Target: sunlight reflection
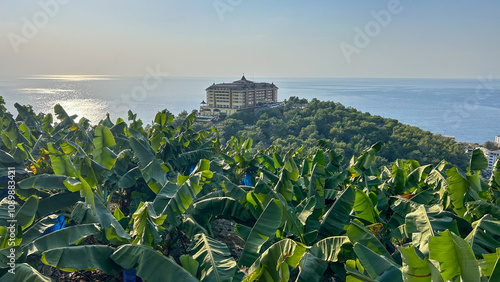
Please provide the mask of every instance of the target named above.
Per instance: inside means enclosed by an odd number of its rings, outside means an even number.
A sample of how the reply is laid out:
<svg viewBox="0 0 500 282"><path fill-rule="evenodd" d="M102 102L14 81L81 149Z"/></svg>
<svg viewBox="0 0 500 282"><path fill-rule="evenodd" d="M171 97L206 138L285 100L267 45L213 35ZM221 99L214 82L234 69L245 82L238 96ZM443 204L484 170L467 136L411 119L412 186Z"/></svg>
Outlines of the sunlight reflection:
<svg viewBox="0 0 500 282"><path fill-rule="evenodd" d="M40 76L35 76L25 77L25 79L46 79L55 80L74 81L85 81L106 80L113 80L114 78L113 76L105 75L38 75Z"/></svg>
<svg viewBox="0 0 500 282"><path fill-rule="evenodd" d="M40 88L22 88L24 89L19 89L19 90L28 94L55 94L68 92L72 92L75 90L63 89L58 89Z"/></svg>
<svg viewBox="0 0 500 282"><path fill-rule="evenodd" d="M103 119L106 117L106 114L109 110L109 105L105 102L101 100L93 99L73 99L67 100L55 101L51 106L52 110L55 104L59 103L69 115L79 115L74 121L78 122L80 118L84 117L88 119L94 123Z"/></svg>

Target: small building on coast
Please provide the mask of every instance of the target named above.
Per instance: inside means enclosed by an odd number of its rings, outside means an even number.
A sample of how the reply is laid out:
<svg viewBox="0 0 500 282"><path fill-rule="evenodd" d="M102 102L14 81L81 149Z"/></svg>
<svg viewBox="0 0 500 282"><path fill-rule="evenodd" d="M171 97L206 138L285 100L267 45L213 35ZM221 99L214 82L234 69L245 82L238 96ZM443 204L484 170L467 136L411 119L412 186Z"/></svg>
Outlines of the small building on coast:
<svg viewBox="0 0 500 282"><path fill-rule="evenodd" d="M278 98L278 87L274 83L258 82L247 80L243 74L242 78L231 83L224 83L214 84L206 88L206 103L204 100L200 106L200 116L212 116L229 115L243 109L256 107L265 104L269 104L276 103Z"/></svg>

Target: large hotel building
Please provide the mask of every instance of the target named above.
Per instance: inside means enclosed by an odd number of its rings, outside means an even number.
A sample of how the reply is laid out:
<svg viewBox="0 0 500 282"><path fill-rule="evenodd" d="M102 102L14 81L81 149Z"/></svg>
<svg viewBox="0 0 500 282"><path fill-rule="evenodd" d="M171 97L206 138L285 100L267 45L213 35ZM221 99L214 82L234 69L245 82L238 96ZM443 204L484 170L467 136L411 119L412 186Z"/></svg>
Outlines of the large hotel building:
<svg viewBox="0 0 500 282"><path fill-rule="evenodd" d="M259 83L247 80L243 74L242 79L229 83L213 84L206 89L206 104L203 100L200 110L200 115L229 115L234 113L241 109L255 107L259 104L270 103L277 103L278 89L273 83Z"/></svg>

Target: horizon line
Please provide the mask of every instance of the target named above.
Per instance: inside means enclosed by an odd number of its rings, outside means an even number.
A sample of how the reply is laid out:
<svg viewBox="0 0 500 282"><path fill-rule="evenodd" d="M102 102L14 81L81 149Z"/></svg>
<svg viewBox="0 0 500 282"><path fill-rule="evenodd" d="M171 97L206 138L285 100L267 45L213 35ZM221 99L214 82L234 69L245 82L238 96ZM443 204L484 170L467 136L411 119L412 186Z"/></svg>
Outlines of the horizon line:
<svg viewBox="0 0 500 282"><path fill-rule="evenodd" d="M253 78L278 78L317 79L451 79L455 80L466 79L477 79L482 76L474 77L383 77L367 76L363 77L349 76L251 76L253 80ZM94 77L141 77L145 75L106 74L38 74L16 75L10 75L0 74L0 77L14 77L18 78L35 77L40 77L55 78L59 77L63 78ZM190 78L221 78L238 77L240 76L208 76L196 75L192 76L180 75L164 75L163 77ZM500 78L491 78L494 80L500 80Z"/></svg>

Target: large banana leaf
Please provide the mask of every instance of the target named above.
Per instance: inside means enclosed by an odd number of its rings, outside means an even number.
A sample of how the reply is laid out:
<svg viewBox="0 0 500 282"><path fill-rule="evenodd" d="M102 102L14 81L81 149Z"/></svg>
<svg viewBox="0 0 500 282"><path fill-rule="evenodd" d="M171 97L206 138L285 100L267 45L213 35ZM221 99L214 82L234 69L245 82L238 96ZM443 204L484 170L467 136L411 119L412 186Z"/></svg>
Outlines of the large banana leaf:
<svg viewBox="0 0 500 282"><path fill-rule="evenodd" d="M347 188L337 199L336 201L325 214L323 217L323 221L319 230L320 236L324 237L328 237L334 235L339 235L345 231L345 227L349 224L350 220L349 215L351 213L355 200L356 191L352 188Z"/></svg>
<svg viewBox="0 0 500 282"><path fill-rule="evenodd" d="M248 267L253 264L258 257L259 256L262 245L272 237L276 232L281 223L281 219L282 213L279 201L277 200L271 200L251 230L247 238L243 238L245 242L246 242L238 263L238 267L244 266Z"/></svg>
<svg viewBox="0 0 500 282"><path fill-rule="evenodd" d="M80 193L74 193L67 191L65 192L61 192L45 198L41 199L39 202L38 208L36 212L36 218L38 219L55 212L59 210L62 210L71 206L72 206L81 199Z"/></svg>
<svg viewBox="0 0 500 282"><path fill-rule="evenodd" d="M482 272L484 276L489 276L491 282L496 281L497 281L500 274L500 248L498 248L495 253L489 254L484 254L484 259L479 262L481 269Z"/></svg>
<svg viewBox="0 0 500 282"><path fill-rule="evenodd" d="M347 231L347 235L351 242L359 243L367 247L372 251L379 255L381 255L392 261L393 261L390 254L375 236L370 231L365 228L360 223L353 221L349 227Z"/></svg>
<svg viewBox="0 0 500 282"><path fill-rule="evenodd" d="M110 212L101 202L98 198L94 196L95 197L96 209L96 215L102 227L106 229L113 228L119 238L127 239L131 239L130 235L127 233L125 231L118 221L116 219Z"/></svg>
<svg viewBox="0 0 500 282"><path fill-rule="evenodd" d="M192 211L191 215L195 217L200 217L221 216L228 219L235 218L240 220L245 221L251 218L251 216L247 209L241 204L237 201L231 198L227 197L215 197L202 200L195 203L192 207Z"/></svg>
<svg viewBox="0 0 500 282"><path fill-rule="evenodd" d="M443 282L443 280L438 269L425 257L422 255L418 255L413 245L408 247L401 247L398 249L401 254L403 262L403 266L401 270L403 274L403 280L406 282Z"/></svg>
<svg viewBox="0 0 500 282"><path fill-rule="evenodd" d="M98 125L94 131L94 137L93 141L94 147L93 155L94 159L97 163L102 165L109 169L111 169L115 163L116 159L116 155L107 147L110 147L116 145L116 142L113 135L108 127L102 125Z"/></svg>
<svg viewBox="0 0 500 282"><path fill-rule="evenodd" d="M35 217L39 202L39 201L38 197L34 196L29 197L26 201L16 213L15 216L16 221L17 219L17 224L21 226L23 230L25 229L32 224Z"/></svg>
<svg viewBox="0 0 500 282"><path fill-rule="evenodd" d="M161 226L165 220L166 216L164 215L157 215L155 211L151 202L141 202L139 206L135 212L132 216L133 220L133 229L131 234L134 238L133 244L142 244L146 245L153 246L159 243L161 239L160 232L163 228Z"/></svg>
<svg viewBox="0 0 500 282"><path fill-rule="evenodd" d="M30 177L18 182L19 188L24 189L29 189L33 188L42 189L47 189L51 190L53 189L62 190L66 190L66 186L64 184L64 180L68 177L64 175L58 175L40 174L42 175L37 175Z"/></svg>
<svg viewBox="0 0 500 282"><path fill-rule="evenodd" d="M299 273L297 277L296 281L300 282L304 282L321 281L322 277L328 266L328 262L327 262L308 252L306 252L303 256L299 264Z"/></svg>
<svg viewBox="0 0 500 282"><path fill-rule="evenodd" d="M361 263L370 276L370 277L379 281L402 281L402 273L399 266L393 261L385 257L374 252L370 249L362 244L356 243L354 246L354 251L358 257Z"/></svg>
<svg viewBox="0 0 500 282"><path fill-rule="evenodd" d="M482 256L483 254L492 253L498 248L500 248L500 221L493 218L488 214L485 214L481 219L477 221L472 224L473 228L472 232L464 239L471 245L476 257Z"/></svg>
<svg viewBox="0 0 500 282"><path fill-rule="evenodd" d="M109 258L115 252L115 248L104 245L85 245L83 246L75 246L52 249L44 252L41 259L43 263L64 271L73 272L79 270L90 270L99 269L110 275L114 275L120 272L122 268Z"/></svg>
<svg viewBox="0 0 500 282"><path fill-rule="evenodd" d="M417 210L411 213L407 214L405 224L406 232L408 235L413 234L412 243L415 247L419 248L421 252L428 254L428 242L430 237L435 235L435 233L428 216L425 208L422 204Z"/></svg>
<svg viewBox="0 0 500 282"><path fill-rule="evenodd" d="M153 205L158 214L166 215L166 221L175 227L181 223L178 218L181 214L185 213L191 205L193 201L202 189L202 185L199 184L201 175L201 173L197 173L186 180L180 187L177 185L169 182L158 194L153 203Z"/></svg>
<svg viewBox="0 0 500 282"><path fill-rule="evenodd" d="M23 243L22 241L21 246L27 245L35 239L41 236L45 231L47 229L54 225L58 216L56 215L49 215L39 220L24 231L24 232L22 236Z"/></svg>
<svg viewBox="0 0 500 282"><path fill-rule="evenodd" d="M89 236L94 235L100 232L101 230L97 224L84 224L69 227L53 232L38 238L30 242L23 242L23 250L29 255L34 253L38 254L46 250L48 250L72 245Z"/></svg>
<svg viewBox="0 0 500 282"><path fill-rule="evenodd" d="M346 243L349 243L349 238L346 236L335 236L333 237L329 237L319 241L312 246L310 250L311 254L312 254L321 259L325 261L332 262L338 262L338 256L342 250L342 246Z"/></svg>
<svg viewBox="0 0 500 282"><path fill-rule="evenodd" d="M364 269L359 262L359 260L353 261L355 260L348 260L345 265L346 270L347 274L346 281L349 282L377 282L377 281L369 277L364 274Z"/></svg>
<svg viewBox="0 0 500 282"><path fill-rule="evenodd" d="M348 236L336 236L323 239L314 244L311 248L310 251L305 253L300 262L299 267L300 271L296 281L320 281L328 266L328 262L338 262L338 257L342 249L343 244L349 242Z"/></svg>
<svg viewBox="0 0 500 282"><path fill-rule="evenodd" d="M372 202L370 198L364 192L360 190L356 190L355 200L353 208L355 212L356 216L367 221L371 223L375 223L380 222L380 219L378 214L374 207Z"/></svg>
<svg viewBox="0 0 500 282"><path fill-rule="evenodd" d="M144 280L151 282L178 281L194 282L199 281L186 270L180 266L173 260L146 246L140 245L123 245L116 250L110 257L112 260L125 269L129 269L136 268L138 276Z"/></svg>
<svg viewBox="0 0 500 282"><path fill-rule="evenodd" d="M488 161L484 154L482 150L478 148L477 148L473 150L472 155L470 161L470 170L473 171L480 171L485 169L488 168Z"/></svg>
<svg viewBox="0 0 500 282"><path fill-rule="evenodd" d="M325 204L324 197L324 190L325 186L326 178L325 179L326 174L324 166L316 162L311 170L311 174L309 182L307 194L308 198L311 198L313 195L316 199L316 209L320 209L324 208Z"/></svg>
<svg viewBox="0 0 500 282"><path fill-rule="evenodd" d="M466 177L459 171L457 167L454 167L446 171L448 178L447 180L449 185L448 187L449 195L452 201L453 207L454 205L454 210L459 216L463 217L466 211L466 207L464 205L465 201L465 197L466 197L470 188L469 182L468 182Z"/></svg>
<svg viewBox="0 0 500 282"><path fill-rule="evenodd" d="M90 205L95 211L95 206L94 195L92 189L88 183L83 177L79 176L78 178L74 177L70 177L65 180L64 183L68 190L72 192L75 192L80 191L81 195L86 198L86 203Z"/></svg>
<svg viewBox="0 0 500 282"><path fill-rule="evenodd" d="M197 234L194 239L195 244L191 250L192 256L199 264L199 268L201 272L201 281L215 281L220 282L229 280L233 277L236 270L236 262L230 255L229 251L226 245L209 237L204 234Z"/></svg>
<svg viewBox="0 0 500 282"><path fill-rule="evenodd" d="M471 247L468 243L457 235L448 231L440 232L440 236L434 236L430 238L429 246L430 258L436 260L440 263L441 275L445 281L451 280L455 277L460 276L463 281L480 281L480 276L479 267Z"/></svg>
<svg viewBox="0 0 500 282"><path fill-rule="evenodd" d="M265 252L261 254L248 270L245 279L242 281L256 281L254 280L270 282L284 282L289 281L290 276L289 271L289 265L293 268L297 267L306 250L305 246L290 239L283 239L269 247Z"/></svg>
<svg viewBox="0 0 500 282"><path fill-rule="evenodd" d="M0 278L0 282L18 282L20 281L25 282L49 282L53 281L47 276L43 275L30 265L26 263L19 263L15 265L14 273L8 272Z"/></svg>
<svg viewBox="0 0 500 282"><path fill-rule="evenodd" d="M130 146L135 153L139 160L139 166L144 178L147 183L154 180L162 186L167 182L166 171L160 162L154 154L154 151L149 144L147 146L142 142L132 137L130 140Z"/></svg>
<svg viewBox="0 0 500 282"><path fill-rule="evenodd" d="M466 207L467 205L467 214L465 215L471 216L472 219L478 220L484 216L484 215L489 214L498 220L500 220L500 206L497 205L493 203L487 202L483 200L477 200L479 201L475 201L467 202Z"/></svg>
<svg viewBox="0 0 500 282"><path fill-rule="evenodd" d="M181 225L179 227L190 240L193 240L194 236L197 234L201 233L208 234L208 231L201 225L192 217L188 215L184 214L183 216Z"/></svg>

